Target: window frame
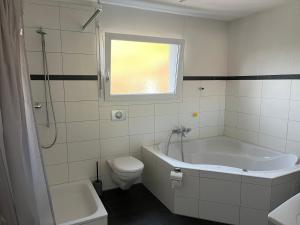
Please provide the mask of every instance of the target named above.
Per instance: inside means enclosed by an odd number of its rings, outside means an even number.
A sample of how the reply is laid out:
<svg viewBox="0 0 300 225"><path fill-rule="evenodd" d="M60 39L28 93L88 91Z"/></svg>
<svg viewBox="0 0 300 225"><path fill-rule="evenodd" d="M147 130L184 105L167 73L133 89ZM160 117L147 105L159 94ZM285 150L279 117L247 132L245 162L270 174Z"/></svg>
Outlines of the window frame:
<svg viewBox="0 0 300 225"><path fill-rule="evenodd" d="M184 40L182 39L165 38L148 36L134 35L114 33L110 33L106 32L104 35L105 40L104 53L104 57L103 57L105 61L104 66L104 97L105 101L124 101L147 100L176 100L181 97L183 77L183 68L184 46ZM110 75L111 63L111 40L135 41L140 42L157 43L174 44L179 46L178 64L176 78L175 93L157 94L141 94L119 95L111 95L110 88L111 90L111 79Z"/></svg>

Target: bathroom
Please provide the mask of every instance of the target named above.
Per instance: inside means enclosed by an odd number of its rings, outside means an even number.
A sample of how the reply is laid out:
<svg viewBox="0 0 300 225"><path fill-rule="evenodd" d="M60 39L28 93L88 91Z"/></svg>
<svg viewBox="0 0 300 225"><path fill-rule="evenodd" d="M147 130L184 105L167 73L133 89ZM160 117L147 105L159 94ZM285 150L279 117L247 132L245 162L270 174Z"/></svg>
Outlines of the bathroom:
<svg viewBox="0 0 300 225"><path fill-rule="evenodd" d="M0 225L53 225L89 224L94 225L194 224L289 225L298 224L300 200L300 167L298 163L300 152L300 9L299 0L245 0L233 1L215 0L211 1L181 0L101 0L3 0L0 4L0 148L1 152L0 175Z"/></svg>

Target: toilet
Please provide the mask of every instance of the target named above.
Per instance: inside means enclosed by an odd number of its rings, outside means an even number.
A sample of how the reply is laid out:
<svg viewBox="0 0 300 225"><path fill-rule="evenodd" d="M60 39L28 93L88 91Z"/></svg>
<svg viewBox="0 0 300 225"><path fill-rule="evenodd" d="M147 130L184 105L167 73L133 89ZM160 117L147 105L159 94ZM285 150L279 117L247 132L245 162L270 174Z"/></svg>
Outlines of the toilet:
<svg viewBox="0 0 300 225"><path fill-rule="evenodd" d="M131 156L126 156L128 157L121 157L109 160L107 160L108 165L110 166L112 179L122 190L126 190L130 188L141 176L144 168L144 164L139 160Z"/></svg>

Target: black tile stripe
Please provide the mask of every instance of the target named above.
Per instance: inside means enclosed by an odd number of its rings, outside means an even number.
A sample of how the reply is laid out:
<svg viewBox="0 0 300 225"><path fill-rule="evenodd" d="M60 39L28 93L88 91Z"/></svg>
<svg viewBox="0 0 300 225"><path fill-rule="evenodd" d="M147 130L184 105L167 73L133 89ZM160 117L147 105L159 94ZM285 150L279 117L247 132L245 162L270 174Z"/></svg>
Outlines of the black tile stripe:
<svg viewBox="0 0 300 225"><path fill-rule="evenodd" d="M183 80L189 81L198 80L267 80L290 79L300 79L300 74L288 74L284 75L260 75L242 76L185 76L184 75Z"/></svg>
<svg viewBox="0 0 300 225"><path fill-rule="evenodd" d="M51 75L49 76L50 80L98 80L98 76L96 75ZM31 80L44 80L44 75L36 74L31 74L30 76Z"/></svg>
<svg viewBox="0 0 300 225"><path fill-rule="evenodd" d="M185 81L207 80L272 80L285 79L283 80L289 79L287 80L294 79L300 79L300 74L288 74L286 75L261 75L241 76L184 76L183 79ZM98 80L98 75L50 75L50 80ZM44 80L44 75L38 74L30 74L31 80Z"/></svg>

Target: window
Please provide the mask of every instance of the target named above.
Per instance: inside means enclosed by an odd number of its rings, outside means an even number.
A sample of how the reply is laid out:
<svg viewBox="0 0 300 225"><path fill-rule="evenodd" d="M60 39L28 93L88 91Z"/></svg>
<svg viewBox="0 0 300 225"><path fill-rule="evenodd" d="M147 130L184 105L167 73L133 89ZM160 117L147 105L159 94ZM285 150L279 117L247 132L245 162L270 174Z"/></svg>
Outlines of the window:
<svg viewBox="0 0 300 225"><path fill-rule="evenodd" d="M119 100L125 99L130 100L148 98L150 97L155 98L178 97L182 76L182 64L183 40L128 35L107 33L105 35L105 63L106 71L105 98L112 100L114 99Z"/></svg>

